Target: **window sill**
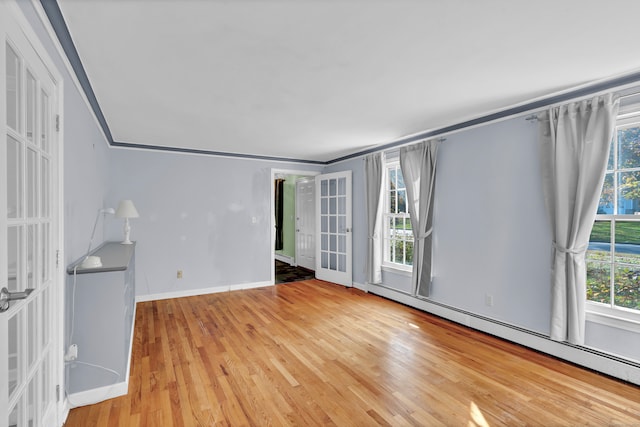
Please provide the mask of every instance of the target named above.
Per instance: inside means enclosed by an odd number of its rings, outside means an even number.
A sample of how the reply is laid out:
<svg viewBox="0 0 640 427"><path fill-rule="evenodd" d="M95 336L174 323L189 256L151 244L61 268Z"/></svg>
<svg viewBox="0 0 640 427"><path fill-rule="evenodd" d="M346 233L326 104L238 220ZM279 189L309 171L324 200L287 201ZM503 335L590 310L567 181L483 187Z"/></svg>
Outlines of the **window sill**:
<svg viewBox="0 0 640 427"><path fill-rule="evenodd" d="M640 314L629 312L625 310L616 309L602 305L588 302L586 306L586 320L592 322L636 333L640 333Z"/></svg>
<svg viewBox="0 0 640 427"><path fill-rule="evenodd" d="M382 268L383 271L403 276L408 277L412 277L412 272L410 268L409 269L387 265L383 265Z"/></svg>

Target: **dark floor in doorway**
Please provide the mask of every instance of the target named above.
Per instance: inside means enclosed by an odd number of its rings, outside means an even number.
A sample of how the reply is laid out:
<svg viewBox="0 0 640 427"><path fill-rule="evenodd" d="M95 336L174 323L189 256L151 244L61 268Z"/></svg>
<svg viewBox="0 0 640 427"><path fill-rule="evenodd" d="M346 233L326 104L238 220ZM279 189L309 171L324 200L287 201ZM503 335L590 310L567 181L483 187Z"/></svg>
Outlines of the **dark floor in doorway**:
<svg viewBox="0 0 640 427"><path fill-rule="evenodd" d="M286 263L276 260L275 263L275 284L288 283L298 281L313 279L315 275L314 271L301 267L297 267L291 266Z"/></svg>

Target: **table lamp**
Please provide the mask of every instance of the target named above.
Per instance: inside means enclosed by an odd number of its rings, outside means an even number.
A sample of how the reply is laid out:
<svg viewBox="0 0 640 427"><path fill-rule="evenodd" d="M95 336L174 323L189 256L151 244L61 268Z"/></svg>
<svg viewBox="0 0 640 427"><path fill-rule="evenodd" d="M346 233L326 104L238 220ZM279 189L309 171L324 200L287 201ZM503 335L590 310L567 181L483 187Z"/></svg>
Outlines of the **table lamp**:
<svg viewBox="0 0 640 427"><path fill-rule="evenodd" d="M139 217L139 214L131 200L121 200L115 213L116 217L125 219L124 228L124 241L120 242L123 244L132 244L132 241L130 239L130 229L129 219Z"/></svg>

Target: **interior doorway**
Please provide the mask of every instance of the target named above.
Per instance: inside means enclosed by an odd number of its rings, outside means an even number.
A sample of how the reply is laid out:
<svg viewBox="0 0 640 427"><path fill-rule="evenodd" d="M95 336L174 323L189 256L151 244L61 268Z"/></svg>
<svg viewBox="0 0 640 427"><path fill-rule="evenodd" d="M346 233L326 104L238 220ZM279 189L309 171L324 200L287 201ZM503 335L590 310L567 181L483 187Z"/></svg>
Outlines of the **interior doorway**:
<svg viewBox="0 0 640 427"><path fill-rule="evenodd" d="M274 284L303 280L315 277L315 205L307 206L308 203L315 203L314 198L308 195L309 187L315 188L314 179L318 172L288 170L273 170L272 173L271 211L272 225L272 279Z"/></svg>

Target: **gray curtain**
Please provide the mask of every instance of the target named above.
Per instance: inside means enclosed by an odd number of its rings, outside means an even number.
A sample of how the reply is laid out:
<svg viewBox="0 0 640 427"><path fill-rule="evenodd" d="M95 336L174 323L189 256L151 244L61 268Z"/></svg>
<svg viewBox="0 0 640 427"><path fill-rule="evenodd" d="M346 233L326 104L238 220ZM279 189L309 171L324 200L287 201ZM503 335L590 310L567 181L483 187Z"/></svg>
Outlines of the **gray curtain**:
<svg viewBox="0 0 640 427"><path fill-rule="evenodd" d="M576 103L555 107L540 115L543 187L546 206L550 217L553 242L551 309L551 339L580 345L584 344L586 286L586 270L585 257L604 179L619 102L610 95Z"/></svg>
<svg viewBox="0 0 640 427"><path fill-rule="evenodd" d="M400 163L407 191L408 204L414 239L414 245L412 278L414 294L427 297L431 283L433 207L436 172L436 161L438 145L437 141L431 140L400 148Z"/></svg>
<svg viewBox="0 0 640 427"><path fill-rule="evenodd" d="M365 190L367 217L368 249L366 263L366 274L367 282L373 284L381 283L382 245L381 232L381 220L382 200L381 196L383 189L384 163L384 153L374 153L364 157L365 183Z"/></svg>

